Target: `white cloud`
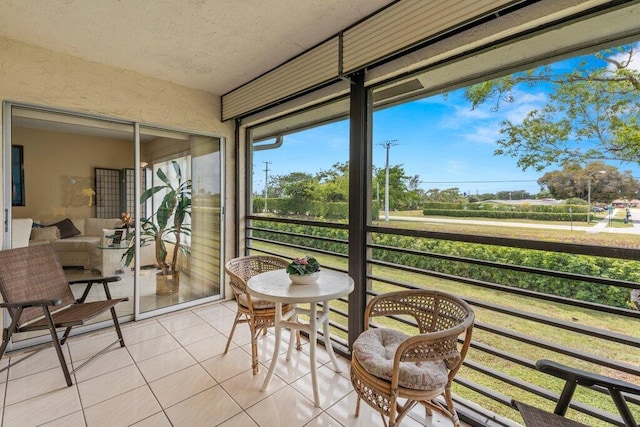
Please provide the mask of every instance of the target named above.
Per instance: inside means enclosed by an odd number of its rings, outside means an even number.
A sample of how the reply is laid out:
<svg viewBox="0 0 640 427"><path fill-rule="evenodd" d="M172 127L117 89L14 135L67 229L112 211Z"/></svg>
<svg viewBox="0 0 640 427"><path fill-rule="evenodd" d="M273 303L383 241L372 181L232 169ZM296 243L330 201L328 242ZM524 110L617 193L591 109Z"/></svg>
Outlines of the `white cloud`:
<svg viewBox="0 0 640 427"><path fill-rule="evenodd" d="M460 137L469 142L483 144L495 144L496 140L500 138L500 133L501 123L505 120L516 122L522 121L530 111L541 108L547 100L547 94L541 91L535 92L527 92L517 89L513 91L514 103L501 103L500 108L496 111L492 111L493 104L485 104L481 105L474 110L470 110L469 105L459 105L455 106L456 114L446 121L446 126L451 129L456 129L461 130Z"/></svg>
<svg viewBox="0 0 640 427"><path fill-rule="evenodd" d="M640 71L640 43L637 43L634 47L634 55L631 59L628 67L629 69L637 72ZM617 55L612 56L612 59L619 61L625 61L629 58L627 53L622 53ZM609 64L607 68L611 72L615 71L613 64Z"/></svg>
<svg viewBox="0 0 640 427"><path fill-rule="evenodd" d="M489 102L479 105L475 109L471 109L469 103L459 103L453 106L455 113L443 124L448 128L468 129L481 121L489 121L499 123L506 119L512 121L521 121L529 111L541 108L547 100L547 94L542 91L534 92L529 92L516 88L512 93L514 102L500 102L500 108L496 111L492 110L495 104L493 102Z"/></svg>
<svg viewBox="0 0 640 427"><path fill-rule="evenodd" d="M468 164L464 162L457 160L448 160L446 161L447 169L449 172L454 173L464 171L468 168Z"/></svg>
<svg viewBox="0 0 640 427"><path fill-rule="evenodd" d="M496 140L500 138L500 122L491 122L480 125L476 125L470 128L468 133L461 134L461 138L469 142L479 144L495 144Z"/></svg>

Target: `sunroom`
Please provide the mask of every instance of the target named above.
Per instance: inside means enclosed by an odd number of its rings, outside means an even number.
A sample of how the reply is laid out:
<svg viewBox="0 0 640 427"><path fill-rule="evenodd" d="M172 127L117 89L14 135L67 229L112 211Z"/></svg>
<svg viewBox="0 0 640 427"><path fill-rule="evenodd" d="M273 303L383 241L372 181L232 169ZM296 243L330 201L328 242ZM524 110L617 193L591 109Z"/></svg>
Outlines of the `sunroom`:
<svg viewBox="0 0 640 427"><path fill-rule="evenodd" d="M637 84L616 118L598 111L612 109L603 91L596 99L558 83L558 76L600 71L599 76L638 76L639 1L506 1L460 2L399 0L370 3L337 2L306 13L285 2L269 13L270 18L290 7L311 23L311 14L345 10L338 27L322 36L302 27L298 32L305 46L258 70L212 69L211 73L234 75L232 86L202 90L207 72L182 63L172 75L166 62L140 51L138 61L124 62L117 43L136 34L111 34L99 39L105 60L77 51L78 46L39 42L41 28L17 31L12 24L2 33L3 173L4 249L11 249L24 219L48 229L68 217L82 237L97 239L70 254L62 248L72 242L59 235L53 244L69 276L113 272L123 276L115 291L131 300L118 311L128 343L125 355L103 355L136 381L134 385L112 384L103 373L77 374L73 411L53 412L35 423L74 421L81 425L100 425L99 416L126 402L142 415L117 422L179 425L198 424L209 400L229 401L203 425L258 423L314 425L363 425L381 420L375 411L354 418L355 400L347 369L353 343L364 329L365 305L374 295L426 287L462 297L476 312L471 347L453 384L454 402L462 422L474 425L522 425L512 399L552 411L563 382L536 370L536 360L547 359L639 384L638 249L634 207L613 208L611 201L640 199L637 176ZM309 394L309 336L303 335L303 350L294 357L297 373L275 371L275 393L258 392L275 344L272 332L259 339L260 373L252 377L248 333L239 325L229 354L222 352L236 308L223 266L234 257L265 254L289 260L311 253L325 269L346 273L354 281L354 291L330 303L330 342L345 370L337 375L321 347L320 405L315 408ZM154 213L161 200L143 194L166 181L177 185L181 176L190 181L191 213L184 230L163 240L180 276L179 288L167 289L156 282L156 240L145 241L145 224L159 225ZM37 392L23 392L29 373L10 371L4 381L3 425L11 425L52 394L63 393L64 381ZM578 390L567 416L588 425L622 423L612 400L598 388ZM173 31L165 49L178 52L197 28L198 16L226 6L206 1L174 13L191 16L196 28ZM80 359L86 342L99 341L107 324L101 317L68 343L71 359ZM600 140L558 118L563 107L574 126L588 122L613 134L607 142L581 153L576 142ZM92 8L63 2L48 12L72 26ZM16 338L10 349L17 354L48 341L45 335ZM94 5L99 27L119 20L119 8ZM402 425L448 423L414 409ZM15 21L35 11L10 1L6 6ZM322 382L347 383L344 394L332 400ZM291 395L305 399L301 417L288 412ZM128 217L133 221L125 236L115 236L121 224L104 222ZM264 5L255 11L230 9L250 25ZM570 177L575 191L564 196L556 177ZM195 392L175 397L172 392L197 378ZM60 370L44 363L37 373L55 379ZM626 396L636 419L640 418L639 397ZM107 391L103 400L87 384L102 381ZM403 319L390 319L395 328L413 328ZM43 23L45 12L23 23ZM114 236L128 245L113 247ZM556 207L550 199L568 199ZM317 339L326 346L322 330Z"/></svg>

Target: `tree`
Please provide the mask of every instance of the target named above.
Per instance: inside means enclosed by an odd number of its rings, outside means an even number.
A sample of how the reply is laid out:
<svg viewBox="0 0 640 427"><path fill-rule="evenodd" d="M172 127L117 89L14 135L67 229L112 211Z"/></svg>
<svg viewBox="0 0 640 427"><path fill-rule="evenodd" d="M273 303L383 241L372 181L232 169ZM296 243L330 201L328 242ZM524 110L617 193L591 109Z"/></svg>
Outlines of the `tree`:
<svg viewBox="0 0 640 427"><path fill-rule="evenodd" d="M562 170L557 170L546 173L538 180L539 184L547 188L553 197L560 199L578 198L587 202L590 185L592 201L609 202L619 197L633 199L640 189L640 183L632 176L631 171L620 172L616 167L600 162L592 162L583 168L577 163L566 164Z"/></svg>
<svg viewBox="0 0 640 427"><path fill-rule="evenodd" d="M275 197L282 197L300 200L319 200L319 191L317 178L308 173L302 172L293 172L286 175L279 176L275 176L270 180L269 197L273 193Z"/></svg>
<svg viewBox="0 0 640 427"><path fill-rule="evenodd" d="M419 190L420 178L418 174L417 174L412 177L409 178L408 182L408 186L409 190L414 191Z"/></svg>
<svg viewBox="0 0 640 427"><path fill-rule="evenodd" d="M420 180L418 174L411 177L407 176L402 165L397 165L389 167L389 208L395 210L418 209L424 199L422 190L416 187ZM385 168L375 168L373 174L373 181L377 181L382 185L385 181ZM413 184L416 188L412 189Z"/></svg>
<svg viewBox="0 0 640 427"><path fill-rule="evenodd" d="M583 58L567 72L556 72L557 67L546 66L470 86L464 93L474 108L486 102L493 102L493 110L498 110L502 104L514 102L516 88L520 85L534 86L539 85L549 90L547 103L541 108L530 111L520 122L508 120L502 121L501 134L495 154L516 157L518 166L525 170L531 166L539 171L552 164L586 163L594 159L612 159L640 163L640 104L637 99L640 94L640 70L633 68L634 60L638 59L640 44L630 44L604 50Z"/></svg>
<svg viewBox="0 0 640 427"><path fill-rule="evenodd" d="M467 200L465 196L461 194L459 188L455 187L454 188L444 189L445 190L433 189L427 190L425 197L427 201L446 203L465 203Z"/></svg>
<svg viewBox="0 0 640 427"><path fill-rule="evenodd" d="M336 163L327 171L321 171L316 176L319 184L322 200L329 202L344 202L348 201L349 183L349 166L348 161L344 163Z"/></svg>

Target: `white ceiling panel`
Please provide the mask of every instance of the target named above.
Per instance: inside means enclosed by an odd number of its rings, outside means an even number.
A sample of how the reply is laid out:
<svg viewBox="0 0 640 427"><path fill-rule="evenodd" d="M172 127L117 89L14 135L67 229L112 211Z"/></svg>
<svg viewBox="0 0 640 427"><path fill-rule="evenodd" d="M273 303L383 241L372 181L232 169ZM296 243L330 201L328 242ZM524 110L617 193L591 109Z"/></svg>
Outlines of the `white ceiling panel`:
<svg viewBox="0 0 640 427"><path fill-rule="evenodd" d="M155 0L0 0L0 36L92 61L133 71L218 95L226 93L300 54L388 4L391 0Z"/></svg>

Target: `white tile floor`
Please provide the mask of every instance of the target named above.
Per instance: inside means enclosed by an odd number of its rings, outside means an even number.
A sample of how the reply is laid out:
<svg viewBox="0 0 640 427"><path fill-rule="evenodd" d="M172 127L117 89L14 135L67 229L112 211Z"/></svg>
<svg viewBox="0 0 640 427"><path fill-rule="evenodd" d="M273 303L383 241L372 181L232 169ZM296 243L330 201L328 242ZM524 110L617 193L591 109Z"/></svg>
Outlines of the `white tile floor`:
<svg viewBox="0 0 640 427"><path fill-rule="evenodd" d="M308 349L308 342L304 342L302 351L296 351L288 364L282 356L269 390L265 392L259 391L273 351L274 338L271 333L259 340L260 374L252 376L250 352L250 334L246 325L239 325L228 354L223 353L235 312L235 302L218 302L165 316L122 325L126 347L113 349L76 373L73 386L67 387L53 350L49 348L28 360L0 374L0 394L4 402L0 409L3 426L110 426L240 426L370 426L383 425L379 415L363 403L359 418L354 417L356 398L349 379L348 360L339 357L343 369L341 373L334 372L328 356L320 346L319 353L320 408L313 407ZM114 330L108 329L92 335L71 338L64 349L68 362L76 366L115 337ZM414 410L401 426L451 426L450 422L436 415L426 419L422 410ZM0 364L4 367L11 358L19 354L4 356Z"/></svg>

